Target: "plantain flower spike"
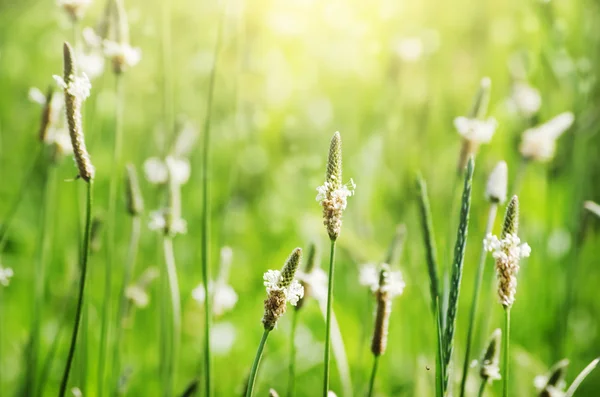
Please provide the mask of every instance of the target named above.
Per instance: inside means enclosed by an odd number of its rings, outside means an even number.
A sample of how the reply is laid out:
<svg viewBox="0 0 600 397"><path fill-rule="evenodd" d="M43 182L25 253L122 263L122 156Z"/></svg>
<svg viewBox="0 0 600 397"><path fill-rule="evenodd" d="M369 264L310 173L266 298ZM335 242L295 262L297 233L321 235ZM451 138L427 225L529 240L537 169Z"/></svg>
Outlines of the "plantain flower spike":
<svg viewBox="0 0 600 397"><path fill-rule="evenodd" d="M569 359L564 359L553 365L550 369L547 375L536 376L534 380L534 384L538 390L539 394L539 397L564 397L565 393L566 381L565 382L566 373L569 363Z"/></svg>
<svg viewBox="0 0 600 397"><path fill-rule="evenodd" d="M136 170L133 164L130 163L126 165L126 181L125 185L126 193L126 204L127 212L132 216L139 216L143 213L144 207L143 199L140 188Z"/></svg>
<svg viewBox="0 0 600 397"><path fill-rule="evenodd" d="M379 284L375 294L377 302L377 306L374 330L372 339L371 350L376 357L384 354L387 346L387 339L389 326L389 322L392 306L392 298L402 293L393 286L389 265L385 263L381 265L379 273Z"/></svg>
<svg viewBox="0 0 600 397"><path fill-rule="evenodd" d="M317 188L317 193L316 200L319 201L323 208L324 225L325 225L329 236L332 241L337 240L341 231L343 211L347 208L347 198L353 195L356 186L351 178L347 185L342 185L342 145L340 133L336 132L331 140L329 152L325 183Z"/></svg>
<svg viewBox="0 0 600 397"><path fill-rule="evenodd" d="M66 41L63 46L64 62L64 77L54 76L55 80L64 91L66 117L75 159L79 172L79 176L88 183L94 178L95 170L86 147L83 132L81 111L82 103L90 94L91 85L85 73L78 77L75 57L73 49Z"/></svg>
<svg viewBox="0 0 600 397"><path fill-rule="evenodd" d="M295 274L301 261L302 251L300 248L296 248L287 259L281 271L275 270L269 270L263 275L264 284L268 296L264 303L264 315L262 320L265 330L270 331L274 329L278 320L286 311L286 303L288 302L295 307L304 294L304 290L298 281L294 279Z"/></svg>
<svg viewBox="0 0 600 397"><path fill-rule="evenodd" d="M487 346L480 361L480 376L484 382L488 382L490 383L501 378L499 365L499 361L501 342L501 329L497 329L492 333Z"/></svg>
<svg viewBox="0 0 600 397"><path fill-rule="evenodd" d="M507 207L500 239L498 237L488 234L484 240L484 248L488 251L493 252L497 274L498 282L498 293L502 306L506 309L511 307L515 300L517 284L517 274L519 270L520 259L530 256L531 249L527 243L521 243L518 233L518 228L519 206L518 198L515 194L512 198Z"/></svg>

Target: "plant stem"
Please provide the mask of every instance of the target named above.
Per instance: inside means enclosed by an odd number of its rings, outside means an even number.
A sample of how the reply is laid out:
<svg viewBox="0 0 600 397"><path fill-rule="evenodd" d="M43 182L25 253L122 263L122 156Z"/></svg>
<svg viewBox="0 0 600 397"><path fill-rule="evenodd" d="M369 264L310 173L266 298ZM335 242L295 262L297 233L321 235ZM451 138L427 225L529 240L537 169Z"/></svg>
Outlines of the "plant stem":
<svg viewBox="0 0 600 397"><path fill-rule="evenodd" d="M45 279L46 257L49 247L49 237L48 228L50 224L51 211L55 187L54 167L48 164L44 172L43 183L43 201L41 205L39 230L40 231L38 247L38 257L36 261L35 271L33 309L31 332L29 347L29 361L26 372L24 389L26 395L35 395L37 383L37 370L39 357L40 335L40 327L44 297Z"/></svg>
<svg viewBox="0 0 600 397"><path fill-rule="evenodd" d="M482 247L475 279L475 283L471 303L471 309L469 319L469 326L467 336L466 346L462 377L460 388L460 397L464 397L466 382L468 374L469 362L475 321L477 313L477 309L481 286L485 266L485 262L487 255L487 251ZM485 232L485 236L491 233L495 220L497 212L498 203L492 203L490 206Z"/></svg>
<svg viewBox="0 0 600 397"><path fill-rule="evenodd" d="M485 389L487 382L486 380L482 380L481 383L478 393L478 397L483 397Z"/></svg>
<svg viewBox="0 0 600 397"><path fill-rule="evenodd" d="M132 216L131 225L131 232L127 260L123 272L123 282L119 294L119 304L116 323L116 331L114 343L112 365L112 380L114 387L113 394L118 396L119 388L120 371L121 363L120 346L123 330L123 323L125 316L127 305L126 289L131 279L137 256L141 229L141 220L139 216Z"/></svg>
<svg viewBox="0 0 600 397"><path fill-rule="evenodd" d="M116 94L115 109L115 130L112 161L112 168L109 186L108 208L106 238L106 257L104 295L104 301L101 324L100 348L98 369L97 392L97 396L104 396L103 387L105 383L105 368L107 352L110 351L109 345L110 331L111 307L112 285L112 276L115 253L116 233L116 210L118 183L120 180L123 125L123 87L122 78L119 74L115 74L115 90Z"/></svg>
<svg viewBox="0 0 600 397"><path fill-rule="evenodd" d="M169 395L173 392L175 381L175 377L177 373L177 365L180 346L181 328L181 318L180 295L177 277L172 238L166 235L163 240L166 273L168 279L171 304L171 312L170 349L170 355L167 370L167 376L169 388Z"/></svg>
<svg viewBox="0 0 600 397"><path fill-rule="evenodd" d="M504 339L503 343L504 347L503 362L502 374L503 384L503 397L508 397L509 393L508 390L509 386L509 352L510 330L510 308L505 308L505 328L503 333Z"/></svg>
<svg viewBox="0 0 600 397"><path fill-rule="evenodd" d="M222 39L222 25L224 17L222 12L218 25L214 53L213 63L210 74L206 103L203 143L203 160L201 177L202 181L203 202L202 207L202 239L201 243L202 257L202 279L205 292L204 308L205 314L204 345L204 358L205 396L210 397L212 394L211 375L210 330L212 319L212 314L210 294L208 287L210 276L210 187L209 179L210 175L210 135L212 116L212 110L218 58L220 52Z"/></svg>
<svg viewBox="0 0 600 397"><path fill-rule="evenodd" d="M368 397L371 397L373 394L375 379L378 366L379 358L379 356L374 356L374 360L370 379L369 386Z"/></svg>
<svg viewBox="0 0 600 397"><path fill-rule="evenodd" d="M298 320L299 314L299 310L295 308L292 318L292 325L290 341L290 354L289 371L288 386L287 397L293 397L295 394L295 370L296 352L295 339Z"/></svg>
<svg viewBox="0 0 600 397"><path fill-rule="evenodd" d="M251 370L248 380L247 390L246 393L246 397L252 397L254 389L255 382L258 369L263 352L266 341L270 331L265 329L260 342Z"/></svg>
<svg viewBox="0 0 600 397"><path fill-rule="evenodd" d="M83 305L87 267L89 252L89 244L91 228L91 218L93 195L93 180L90 180L87 184L86 217L85 229L83 243L83 248L81 252L80 285L74 326L65 368L60 388L59 397L64 397L66 392L68 381L70 371L75 351L79 326L81 318L81 313Z"/></svg>
<svg viewBox="0 0 600 397"><path fill-rule="evenodd" d="M43 153L42 148L39 148L28 167L24 177L22 181L18 192L10 206L8 211L2 221L2 225L0 227L0 255L2 254L7 240L8 231L12 221L22 201L27 188L31 186L30 182L36 170L37 165L42 153Z"/></svg>
<svg viewBox="0 0 600 397"><path fill-rule="evenodd" d="M444 384L445 374L443 362L443 353L444 351L442 322L440 311L440 300L438 296L434 302L435 317L436 325L436 343L437 347L436 356L436 397L440 397L444 396L445 392L445 388Z"/></svg>
<svg viewBox="0 0 600 397"><path fill-rule="evenodd" d="M330 360L331 316L333 300L334 269L335 261L335 253L336 241L331 239L330 252L330 257L328 281L327 309L326 324L325 346L324 357L324 374L323 393L323 397L327 397L329 389L330 365Z"/></svg>

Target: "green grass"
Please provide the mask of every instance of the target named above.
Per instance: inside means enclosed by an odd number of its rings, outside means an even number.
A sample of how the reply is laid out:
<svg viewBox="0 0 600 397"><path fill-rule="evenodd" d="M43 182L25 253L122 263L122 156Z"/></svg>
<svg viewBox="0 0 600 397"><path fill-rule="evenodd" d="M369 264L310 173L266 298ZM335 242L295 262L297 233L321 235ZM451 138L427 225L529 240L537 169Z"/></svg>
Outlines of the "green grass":
<svg viewBox="0 0 600 397"><path fill-rule="evenodd" d="M262 331L260 321L265 295L261 274L277 267L289 248L317 241L321 247L321 263L328 264L329 254L315 188L323 182L328 143L335 130L344 136L344 176L357 182L356 194L348 202L342 232L337 242L334 305L357 395L366 391L371 367L368 344L361 337L368 302L358 280L359 264L380 261L399 222L406 224L407 232L400 266L408 286L394 302L387 353L379 359L376 391L381 395L435 395L436 329L414 183L415 170L420 170L427 185L432 224L439 237L448 230L450 197L461 142L452 124L454 117L467 114L482 76L490 76L493 85L488 112L500 124L491 144L481 146L473 179L469 232L457 311L451 385L458 391L475 276L489 208L483 194L488 173L502 158L508 162L511 192L519 165L518 138L530 122L509 112L505 105L512 81L509 65L524 59L529 82L540 90L543 104L536 119L542 122L567 109L575 112L576 124L558 141L556 157L547 164L529 163L520 183L521 237L532 246L532 257L522 260L517 299L511 310L511 390L514 395L534 395L533 378L564 357L571 361L567 384L600 353L597 247L600 242L600 219L590 217L582 243L577 242L583 200L600 201L600 127L597 112L600 102L600 39L595 32L600 21L600 5L590 0L455 2L274 1L230 2L225 18L211 114L210 173L210 252L229 245L234 252L230 281L239 296L235 309L213 318L214 326L227 321L235 325L235 342L225 354L213 334L212 387L215 396L241 395ZM141 63L126 72L122 163L131 162L141 171L144 160L167 152L164 105L176 125L182 115L198 127L201 143L220 7L213 2L171 2L168 104L163 104L162 1L127 0L131 40L144 51ZM41 108L26 98L31 85L45 89L62 70L62 42L72 37L71 26L53 2L24 1L0 3L0 223L4 220L35 155ZM1 264L15 271L9 287L1 287L0 394L16 396L26 371L25 347L32 321L44 171L38 163L29 177L1 254ZM75 306L72 284L78 277L78 230L73 161L67 157L55 170L56 191L45 271L44 312L40 315L39 380L66 307L67 321L45 381L46 395L57 395L65 362ZM191 148L191 180L182 187L182 216L188 223L188 233L173 239L181 301L181 340L174 395L180 395L195 378L204 396L204 309L190 294L202 281L202 144ZM151 395L162 388L160 373L160 280L149 285L150 305L137 311L121 336L121 368L128 374L127 395ZM97 172L94 184L94 213L106 216L112 165L115 94L109 64L105 76L93 81L92 96L85 106L86 140ZM316 301L307 301L298 320L295 396L311 396L322 391L325 324ZM106 261L104 248L90 256L88 277L87 392L96 392ZM285 395L288 380L289 342L292 313L288 311L269 338L255 387L255 396L266 395L270 387ZM480 353L491 329L503 326L503 309L496 303L493 267L486 265L471 352ZM117 194L114 239L113 286L121 286L132 222L124 213L124 198ZM132 281L148 268L164 266L160 239L147 228L148 210L142 217L139 252ZM420 35L425 39L424 57L414 63L397 58L398 38ZM164 197L140 175L142 192L149 210L160 208ZM594 396L600 387L600 373L595 370L580 385L575 396ZM88 11L79 27L94 26L101 14L104 2L96 1ZM476 395L480 382L473 369L468 379L466 396ZM333 354L330 387L338 393L342 388ZM486 397L501 395L501 381L486 387ZM571 294L567 327L562 330L567 290ZM438 240L439 268L448 249ZM116 292L110 297L114 315L120 299ZM74 366L69 383L75 387L79 372ZM218 274L215 260L210 275Z"/></svg>

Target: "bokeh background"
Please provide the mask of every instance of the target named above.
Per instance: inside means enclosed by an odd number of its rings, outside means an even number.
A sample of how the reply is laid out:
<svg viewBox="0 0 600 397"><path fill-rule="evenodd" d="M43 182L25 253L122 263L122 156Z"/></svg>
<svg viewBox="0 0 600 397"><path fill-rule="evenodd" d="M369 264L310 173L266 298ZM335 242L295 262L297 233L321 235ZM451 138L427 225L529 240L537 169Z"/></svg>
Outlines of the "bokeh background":
<svg viewBox="0 0 600 397"><path fill-rule="evenodd" d="M491 144L482 146L476 161L470 229L458 317L455 379L459 379L474 276L487 214L484 192L487 175L498 160L507 160L511 185L521 160L517 149L521 133L533 123L545 121L563 111L574 112L575 125L559 139L555 158L547 164L529 164L521 186L521 237L532 246L532 256L523 262L512 320L512 389L515 396L536 395L532 380L561 358L571 359L567 382L600 353L599 244L600 219L590 216L582 228L583 200L600 200L600 143L599 104L600 4L596 1L465 1L256 0L190 1L127 0L131 42L142 49L142 61L125 73L125 159L140 171L146 158L164 155L166 144L186 122L201 133L206 116L206 98L219 20L224 11L222 48L218 56L212 117L211 228L211 269L217 275L221 247L232 247L233 259L229 282L240 296L234 309L215 318L215 394L222 396L240 395L262 331L263 271L279 268L293 247L316 243L326 264L328 243L314 189L323 182L329 139L335 130L342 133L345 178L357 182L356 196L350 198L339 243L334 306L344 339L356 396L364 393L372 361L369 349L373 302L366 287L359 285L360 264L382 262L397 225L406 223L407 239L398 265L407 284L403 295L394 301L388 350L381 359L377 395L425 396L434 394L435 328L430 311L427 271L415 197L415 173L419 169L427 180L441 260L447 260L451 199L461 141L452 119L468 113L482 76L493 80L489 112L499 123ZM29 88L53 85L52 74L62 74L62 42L74 38L70 21L54 1L0 1L0 213L3 217L19 188L36 146L41 107L28 99ZM29 333L41 194L41 170L30 178L2 256L2 264L15 272L9 286L2 288L1 318L0 395L16 396L25 368L24 349ZM73 317L78 244L78 196L84 193L70 158L59 165L42 331L42 354L46 354L65 310ZM183 311L182 355L175 385L181 392L200 370L202 354L203 310L190 293L201 281L201 146L197 142L190 151L191 179L182 189L182 208L189 232L174 239ZM129 370L127 396L159 396L159 298L157 281L150 286L150 304L136 312L124 337L124 364ZM115 107L114 77L108 64L104 74L92 81L92 95L85 105L85 134L97 172L95 214L101 218L107 211ZM298 395L313 396L320 389L325 324L314 300L302 310L298 335ZM105 259L101 246L90 260L87 380L83 382L81 361L74 367L71 384L83 387L85 397L95 393ZM286 387L291 316L285 315L269 339L257 384L257 395L265 395L271 386L283 393ZM532 122L513 110L507 100L518 77L539 90L543 104ZM158 234L144 227L134 278L150 267L161 267L162 257ZM493 300L493 262L488 259L480 311L492 327L501 327L501 306ZM125 258L130 227L121 188L117 222L117 258ZM50 371L47 395L56 394L68 345L69 322ZM161 207L161 195L141 177L147 212ZM600 373L594 372L580 388L578 396L595 396L600 388ZM98 0L87 11L79 27L94 26L102 15L103 2ZM165 114L170 108L177 117L177 128L166 125ZM478 330L473 351L479 352L487 336ZM477 391L477 372L473 368L468 390ZM569 282L573 289L568 319L565 312ZM340 383L334 366L331 389L340 392ZM499 395L500 385L495 383L487 395Z"/></svg>

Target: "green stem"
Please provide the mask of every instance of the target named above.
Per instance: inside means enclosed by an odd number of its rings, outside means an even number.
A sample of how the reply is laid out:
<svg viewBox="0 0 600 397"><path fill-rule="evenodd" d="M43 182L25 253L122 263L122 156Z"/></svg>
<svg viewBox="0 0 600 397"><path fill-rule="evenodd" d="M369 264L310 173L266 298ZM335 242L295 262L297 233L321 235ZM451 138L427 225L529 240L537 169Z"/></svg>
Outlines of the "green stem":
<svg viewBox="0 0 600 397"><path fill-rule="evenodd" d="M368 395L366 396L371 397L373 394L375 381L379 360L379 356L375 356L374 359L371 375L369 385Z"/></svg>
<svg viewBox="0 0 600 397"><path fill-rule="evenodd" d="M503 362L502 372L503 386L503 397L508 397L509 393L508 389L509 387L509 352L510 330L510 308L505 308L505 325L503 335L504 339L503 343L504 347Z"/></svg>
<svg viewBox="0 0 600 397"><path fill-rule="evenodd" d="M123 109L124 103L122 78L119 74L115 74L115 90L116 94L115 109L115 130L112 161L112 168L109 186L108 208L106 238L106 257L104 295L104 302L102 315L97 387L97 396L104 396L103 387L105 383L105 373L107 353L110 349L109 348L111 309L112 284L113 262L114 264L116 237L116 211L118 184L120 180L122 144L123 136Z"/></svg>
<svg viewBox="0 0 600 397"><path fill-rule="evenodd" d="M270 331L265 329L260 342L251 370L248 380L247 390L246 393L246 397L252 397L254 389L255 382L258 369L263 352L266 341Z"/></svg>
<svg viewBox="0 0 600 397"><path fill-rule="evenodd" d="M462 377L460 388L460 397L464 397L470 357L473 334L477 312L478 301L480 293L482 280L485 266L485 262L487 255L487 251L482 247L475 279L475 283L471 303L471 307L469 319L469 326L467 336L466 346ZM490 207L485 232L485 236L491 233L495 220L498 206L495 202L490 205Z"/></svg>
<svg viewBox="0 0 600 397"><path fill-rule="evenodd" d="M85 289L85 285L89 252L89 244L91 229L91 218L93 195L93 182L91 179L87 184L86 217L85 230L83 242L83 247L81 255L80 284L74 326L65 368L62 379L60 388L59 397L64 397L67 389L68 380L75 351L83 304Z"/></svg>
<svg viewBox="0 0 600 397"><path fill-rule="evenodd" d="M293 397L295 394L295 373L296 351L295 338L299 314L299 310L295 308L292 318L292 325L290 343L290 354L289 371L288 386L287 397Z"/></svg>
<svg viewBox="0 0 600 397"><path fill-rule="evenodd" d="M330 261L329 265L327 305L326 328L324 359L324 374L323 393L323 397L327 397L329 389L330 366L331 322L331 316L333 300L334 269L335 259L335 251L336 241L331 239L330 252Z"/></svg>
<svg viewBox="0 0 600 397"><path fill-rule="evenodd" d="M120 348L123 329L123 323L126 313L128 299L125 292L130 282L137 257L141 227L141 220L139 216L132 216L130 242L128 250L127 262L126 262L123 273L123 282L119 294L119 304L116 323L116 331L114 343L112 363L112 380L114 387L114 395L119 395L119 385L121 361Z"/></svg>
<svg viewBox="0 0 600 397"><path fill-rule="evenodd" d="M478 393L478 397L483 397L485 389L487 382L486 380L482 380L481 383Z"/></svg>
<svg viewBox="0 0 600 397"><path fill-rule="evenodd" d="M28 187L30 187L32 178L36 170L36 167L43 151L40 147L28 167L17 194L12 202L6 215L3 219L2 224L0 227L0 255L2 254L7 240L8 230L20 204L22 203L24 195Z"/></svg>
<svg viewBox="0 0 600 397"><path fill-rule="evenodd" d="M210 185L209 181L210 175L210 135L212 116L212 110L218 58L220 52L222 39L222 25L224 16L221 15L218 26L216 43L215 43L213 63L210 74L206 103L206 112L203 135L203 160L201 177L202 181L203 202L202 207L202 239L201 243L202 257L202 280L206 298L204 301L205 321L204 334L204 358L205 396L208 397L212 396L211 373L210 330L212 317L210 293L208 288L208 284L210 279L210 271L209 267L210 261Z"/></svg>
<svg viewBox="0 0 600 397"><path fill-rule="evenodd" d="M170 359L168 363L168 368L169 394L173 393L173 387L175 383L175 377L177 373L177 365L180 347L181 327L181 318L180 295L177 277L172 238L169 236L164 236L163 243L165 260L166 272L168 280L171 305L171 328L170 333L171 337L169 342L170 344Z"/></svg>
<svg viewBox="0 0 600 397"><path fill-rule="evenodd" d="M43 184L43 200L40 215L40 231L38 247L38 256L35 267L35 272L33 310L30 341L29 348L29 361L26 373L24 389L26 395L35 395L37 383L37 370L39 358L40 334L40 327L44 299L46 256L49 248L49 237L48 228L51 222L50 218L52 213L53 201L55 186L54 167L49 164L45 170Z"/></svg>

